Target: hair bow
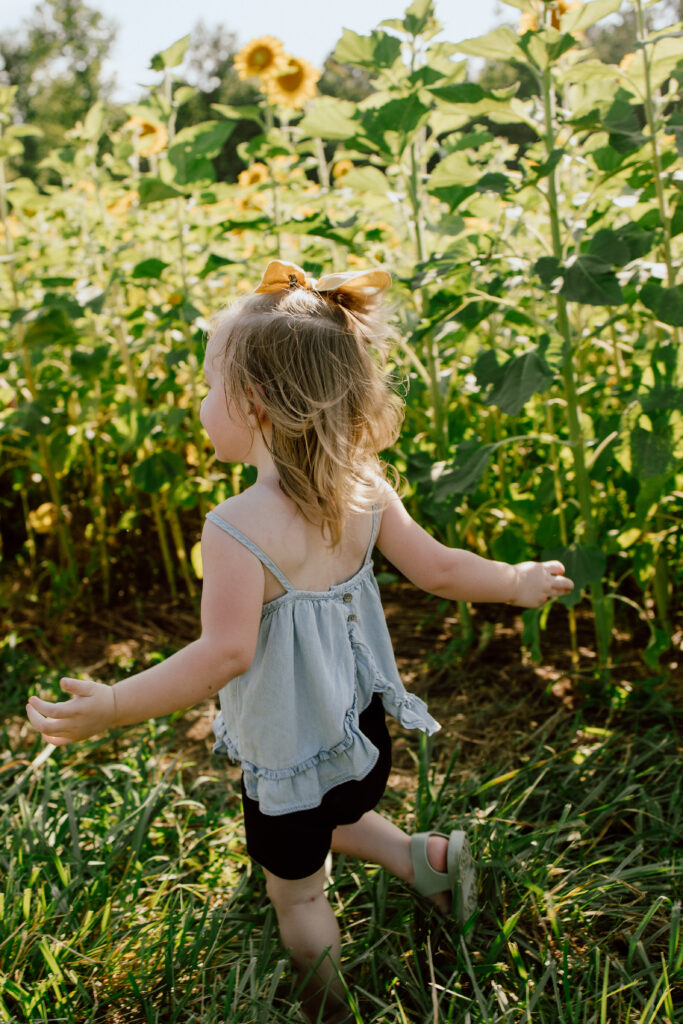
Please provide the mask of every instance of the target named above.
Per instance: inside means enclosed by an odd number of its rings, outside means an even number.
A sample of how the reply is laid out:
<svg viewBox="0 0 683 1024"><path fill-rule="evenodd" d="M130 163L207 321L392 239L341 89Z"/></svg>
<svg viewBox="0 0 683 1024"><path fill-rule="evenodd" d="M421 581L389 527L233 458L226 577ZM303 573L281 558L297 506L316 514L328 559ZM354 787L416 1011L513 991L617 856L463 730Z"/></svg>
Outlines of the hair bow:
<svg viewBox="0 0 683 1024"><path fill-rule="evenodd" d="M306 276L305 271L294 263L277 260L268 263L261 282L255 291L259 293L275 292L299 287L323 293L337 291L366 296L376 294L389 288L391 284L391 275L385 270L363 270L329 274L317 280Z"/></svg>

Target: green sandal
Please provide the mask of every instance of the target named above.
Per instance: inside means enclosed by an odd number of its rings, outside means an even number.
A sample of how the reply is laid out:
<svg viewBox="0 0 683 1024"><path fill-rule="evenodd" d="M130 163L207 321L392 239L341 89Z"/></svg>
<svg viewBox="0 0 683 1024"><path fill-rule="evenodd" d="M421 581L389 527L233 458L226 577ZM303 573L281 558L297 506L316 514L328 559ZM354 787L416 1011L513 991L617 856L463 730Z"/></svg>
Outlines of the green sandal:
<svg viewBox="0 0 683 1024"><path fill-rule="evenodd" d="M410 850L414 874L413 886L420 895L428 896L450 889L452 896L452 912L460 931L477 908L476 866L472 857L470 844L464 832L460 830L453 830L449 836L438 832L417 833L411 837ZM430 836L439 836L448 839L447 864L447 872L436 871L429 862L427 855L427 843Z"/></svg>

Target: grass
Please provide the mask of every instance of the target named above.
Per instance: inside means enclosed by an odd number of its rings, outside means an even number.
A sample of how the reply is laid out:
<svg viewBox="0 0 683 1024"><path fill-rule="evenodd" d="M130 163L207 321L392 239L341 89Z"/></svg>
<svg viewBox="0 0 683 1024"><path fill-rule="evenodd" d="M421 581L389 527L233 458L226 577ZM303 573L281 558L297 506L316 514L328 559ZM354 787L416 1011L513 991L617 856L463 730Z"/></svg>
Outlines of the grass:
<svg viewBox="0 0 683 1024"><path fill-rule="evenodd" d="M625 713L608 727L592 725L578 715L517 753L502 749L498 763L474 763L466 776L423 771L418 806L387 801L390 811L403 826L418 816L436 829L467 825L481 868L481 908L464 939L442 926L410 892L383 872L349 859L337 858L330 896L342 923L346 974L358 1022L537 1022L541 1024L648 1024L683 1021L683 939L681 935L681 849L683 806L679 747L669 718L651 713L646 723ZM81 1024L194 1024L297 1021L296 994L259 871L252 868L244 851L237 777L217 763L197 763L178 742L178 723L165 719L110 738L48 753L17 726L28 666L16 653L6 680L14 675L0 763L0 867L5 878L0 929L0 1021Z"/></svg>

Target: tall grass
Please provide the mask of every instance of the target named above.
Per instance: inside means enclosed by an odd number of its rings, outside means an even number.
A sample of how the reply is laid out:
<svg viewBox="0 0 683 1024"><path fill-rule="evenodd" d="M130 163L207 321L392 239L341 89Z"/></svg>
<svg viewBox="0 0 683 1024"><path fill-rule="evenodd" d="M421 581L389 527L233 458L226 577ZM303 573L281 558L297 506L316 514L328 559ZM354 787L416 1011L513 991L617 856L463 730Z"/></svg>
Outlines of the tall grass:
<svg viewBox="0 0 683 1024"><path fill-rule="evenodd" d="M679 751L668 718L624 719L609 728L593 726L576 717L547 738L512 751L501 736L501 757L496 765L474 762L463 782L433 770L430 782L432 828L468 827L481 865L481 909L463 938L438 919L403 886L378 869L344 857L335 860L330 896L342 922L346 976L359 1022L551 1022L561 1024L682 1022L681 856L683 804ZM209 768L183 744L177 720L162 720L109 739L41 754L9 718L3 734L0 863L4 877L0 939L0 1020L120 1024L230 1021L239 1024L298 1020L297 997L259 870L251 867L244 849L237 774L218 762ZM418 808L386 801L398 823L412 829Z"/></svg>

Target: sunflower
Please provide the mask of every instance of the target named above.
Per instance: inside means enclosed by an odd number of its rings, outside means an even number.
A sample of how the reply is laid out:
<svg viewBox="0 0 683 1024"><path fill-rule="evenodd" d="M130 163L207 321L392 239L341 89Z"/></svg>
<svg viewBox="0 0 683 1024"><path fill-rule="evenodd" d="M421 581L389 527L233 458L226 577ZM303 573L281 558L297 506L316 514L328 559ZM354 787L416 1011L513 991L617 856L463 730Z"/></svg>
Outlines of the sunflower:
<svg viewBox="0 0 683 1024"><path fill-rule="evenodd" d="M550 24L552 28L559 30L561 25L561 17L570 10L574 10L583 6L583 0L544 0L535 4L538 14L542 18L544 9L544 5L551 8ZM517 30L518 34L522 35L530 31L539 31L539 20L536 14L526 12L522 14Z"/></svg>
<svg viewBox="0 0 683 1024"><path fill-rule="evenodd" d="M536 16L528 12L524 12L521 17L517 27L517 32L520 36L530 31L537 31L539 26Z"/></svg>
<svg viewBox="0 0 683 1024"><path fill-rule="evenodd" d="M130 190L118 198L107 204L107 211L114 216L121 217L125 215L139 200L139 193L134 190Z"/></svg>
<svg viewBox="0 0 683 1024"><path fill-rule="evenodd" d="M256 162L247 169L241 172L238 177L238 183L240 187L246 188L251 186L263 184L267 181L269 176L268 167L264 164L260 162Z"/></svg>
<svg viewBox="0 0 683 1024"><path fill-rule="evenodd" d="M271 36L265 36L250 40L234 58L234 65L240 79L246 79L257 76L264 79L287 68L288 60L284 52L283 45L279 39Z"/></svg>
<svg viewBox="0 0 683 1024"><path fill-rule="evenodd" d="M305 102L316 94L317 90L316 84L320 77L320 72L304 59L288 57L288 68L268 79L266 85L268 98L271 103L277 103L290 108L300 108L304 106Z"/></svg>
<svg viewBox="0 0 683 1024"><path fill-rule="evenodd" d="M165 125L146 116L133 115L123 127L133 132L139 156L145 158L158 153L165 149L168 143L168 135Z"/></svg>
<svg viewBox="0 0 683 1024"><path fill-rule="evenodd" d="M352 161L347 159L341 159L334 163L332 170L332 175L335 180L338 180L342 178L352 170L354 166Z"/></svg>

